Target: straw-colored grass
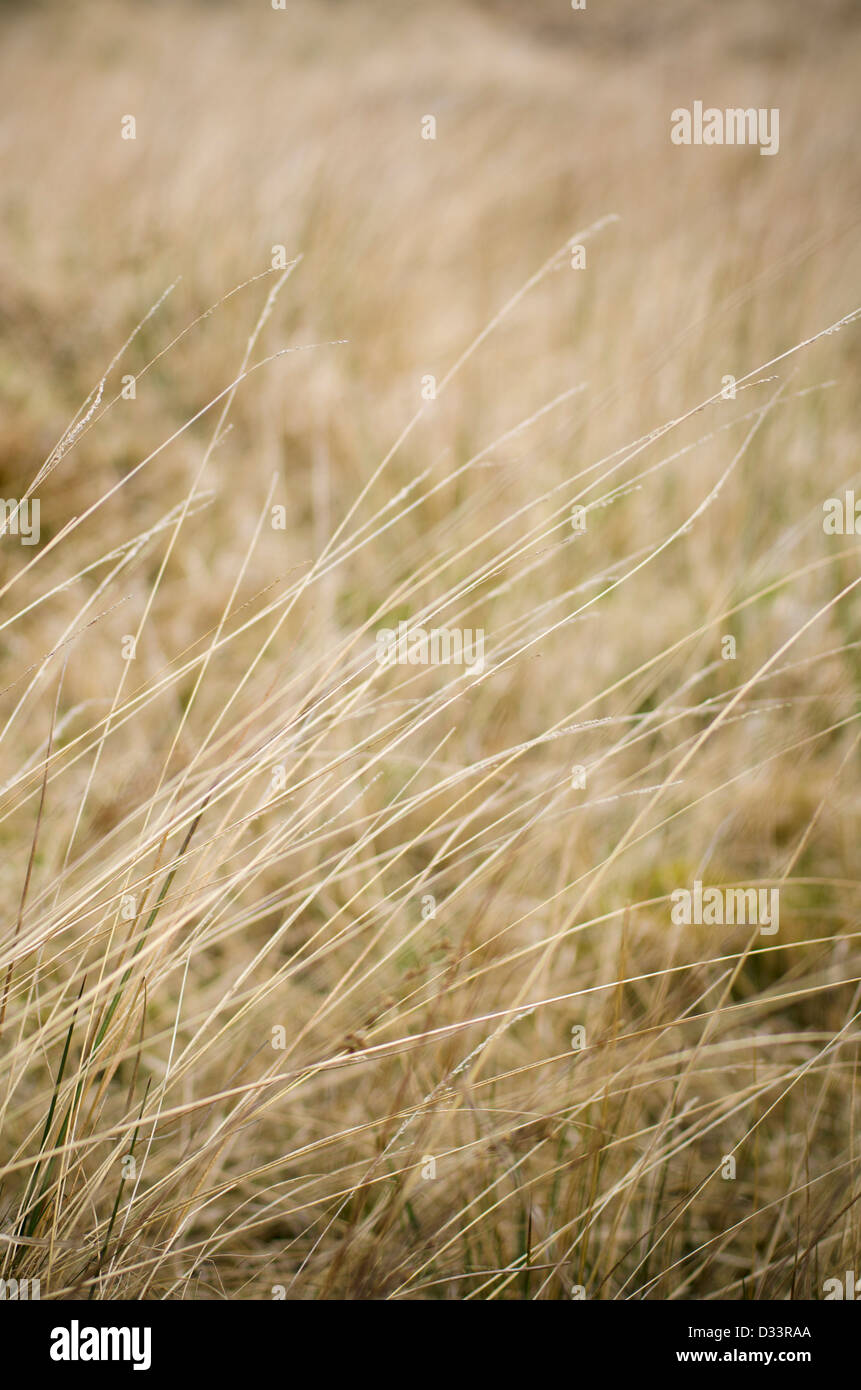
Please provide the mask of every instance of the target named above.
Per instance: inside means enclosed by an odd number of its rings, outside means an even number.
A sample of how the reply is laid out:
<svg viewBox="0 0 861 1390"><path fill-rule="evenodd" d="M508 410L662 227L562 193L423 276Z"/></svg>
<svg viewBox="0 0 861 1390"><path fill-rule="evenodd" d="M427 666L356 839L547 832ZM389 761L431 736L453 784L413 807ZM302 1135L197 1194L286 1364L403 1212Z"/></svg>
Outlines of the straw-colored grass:
<svg viewBox="0 0 861 1390"><path fill-rule="evenodd" d="M0 214L0 492L40 500L41 543L0 542L0 1014L0 1278L39 1278L42 1298L571 1298L822 1297L822 1282L859 1262L857 1069L861 1036L858 771L861 582L857 537L823 532L824 499L858 489L857 27L826 5L806 45L775 5L674 6L679 22L642 34L642 6L618 5L613 23L563 7L295 3L288 6L83 4L7 12L0 62L5 189ZM668 113L693 101L781 109L780 152L671 145ZM672 924L670 894L698 880L723 887L780 888L780 930ZM377 664L375 633L400 623L484 631L485 667Z"/></svg>

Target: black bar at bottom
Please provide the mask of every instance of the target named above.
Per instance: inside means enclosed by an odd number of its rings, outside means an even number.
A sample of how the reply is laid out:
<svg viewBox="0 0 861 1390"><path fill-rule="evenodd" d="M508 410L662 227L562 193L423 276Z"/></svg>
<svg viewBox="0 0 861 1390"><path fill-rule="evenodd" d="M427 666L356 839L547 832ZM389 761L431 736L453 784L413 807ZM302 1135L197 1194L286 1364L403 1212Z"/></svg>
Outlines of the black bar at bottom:
<svg viewBox="0 0 861 1390"><path fill-rule="evenodd" d="M475 1373L484 1382L497 1366L508 1384L517 1375L516 1360L555 1357L577 1374L589 1368L610 1375L677 1372L684 1379L704 1368L715 1370L754 1366L769 1374L784 1370L813 1372L818 1379L856 1362L860 1312L839 1302L572 1302L464 1304L423 1301L324 1303L227 1301L173 1302L0 1301L0 1328L7 1367L10 1348L15 1347L24 1364L52 1382L129 1374L162 1376L167 1372L249 1379L289 1371L307 1379L313 1365L329 1379L342 1373L352 1379L360 1370L402 1378Z"/></svg>

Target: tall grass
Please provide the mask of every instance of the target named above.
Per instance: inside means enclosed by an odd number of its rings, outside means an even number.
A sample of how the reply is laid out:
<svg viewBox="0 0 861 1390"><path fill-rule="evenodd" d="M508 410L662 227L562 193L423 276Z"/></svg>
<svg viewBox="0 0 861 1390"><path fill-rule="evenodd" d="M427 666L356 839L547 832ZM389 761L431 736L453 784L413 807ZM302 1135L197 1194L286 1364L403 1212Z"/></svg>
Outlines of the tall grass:
<svg viewBox="0 0 861 1390"><path fill-rule="evenodd" d="M603 33L595 50L523 33L492 7L295 6L290 15L188 5L145 14L127 5L44 9L7 21L2 74L16 116L2 132L16 171L0 234L2 494L41 500L41 544L0 543L0 894L0 1278L39 1278L43 1298L570 1298L815 1297L859 1255L856 1073L861 1013L858 883L858 538L824 534L822 501L857 484L858 250L851 194L854 28L802 62L702 41L706 19L634 59ZM683 98L781 107L781 151L675 149L667 138L669 111ZM780 889L780 931L673 924L670 894L694 883ZM378 663L376 633L402 624L484 632L485 667ZM438 113L437 141L420 138L425 113ZM120 141L124 113L137 115L137 140Z"/></svg>

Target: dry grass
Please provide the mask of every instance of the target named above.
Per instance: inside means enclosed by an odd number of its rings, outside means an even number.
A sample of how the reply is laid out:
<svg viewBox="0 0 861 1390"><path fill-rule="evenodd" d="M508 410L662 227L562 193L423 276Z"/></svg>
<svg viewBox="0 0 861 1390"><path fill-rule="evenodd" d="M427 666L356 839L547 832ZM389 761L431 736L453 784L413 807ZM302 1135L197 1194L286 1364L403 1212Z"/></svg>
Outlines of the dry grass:
<svg viewBox="0 0 861 1390"><path fill-rule="evenodd" d="M41 544L28 549L7 535L0 550L0 884L2 1277L40 1277L43 1298L328 1298L560 1298L581 1284L590 1298L810 1297L859 1259L856 1089L861 1003L858 855L859 579L857 538L823 534L822 501L858 483L858 323L826 332L859 309L857 25L832 4L801 43L778 3L721 8L685 4L644 36L642 6L573 14L558 6L352 4L47 6L4 12L0 309L0 490L41 499ZM781 108L780 152L673 147L668 112L694 101ZM671 924L669 893L693 882L780 888L780 932ZM402 620L485 630L487 668L377 666L374 632ZM568 241L588 227L586 269L570 269ZM269 268L274 244L286 247L288 273ZM437 115L437 140L419 138L425 114ZM135 114L137 140L119 138L123 115ZM745 386L722 400L726 373Z"/></svg>

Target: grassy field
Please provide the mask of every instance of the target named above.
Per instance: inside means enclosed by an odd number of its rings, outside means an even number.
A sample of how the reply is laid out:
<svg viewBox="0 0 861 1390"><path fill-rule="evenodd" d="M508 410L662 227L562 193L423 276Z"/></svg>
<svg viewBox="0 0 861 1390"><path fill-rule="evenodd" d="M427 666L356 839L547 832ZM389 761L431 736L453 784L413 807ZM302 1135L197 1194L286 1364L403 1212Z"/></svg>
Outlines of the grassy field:
<svg viewBox="0 0 861 1390"><path fill-rule="evenodd" d="M9 505L0 551L0 1279L39 1279L42 1299L547 1299L813 1298L861 1259L857 1068L861 1038L858 775L861 578L857 535L825 528L823 504L857 490L861 290L858 7L745 4L387 3L84 3L1 6L0 492ZM670 114L695 103L780 110L780 150L673 144ZM674 921L673 894L695 885L779 893L779 928ZM379 631L482 633L484 663L379 662ZM24 544L23 517L39 501L39 542Z"/></svg>

